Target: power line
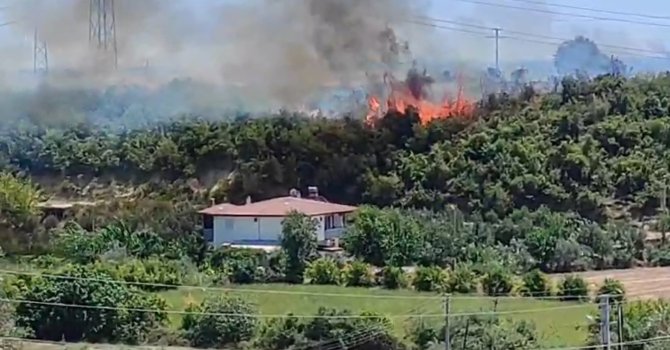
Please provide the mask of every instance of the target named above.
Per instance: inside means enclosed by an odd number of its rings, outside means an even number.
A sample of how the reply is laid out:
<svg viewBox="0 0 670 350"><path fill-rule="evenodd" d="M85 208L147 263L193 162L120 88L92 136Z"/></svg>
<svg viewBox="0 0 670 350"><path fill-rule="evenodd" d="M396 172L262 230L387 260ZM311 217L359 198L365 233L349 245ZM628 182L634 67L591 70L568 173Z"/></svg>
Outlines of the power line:
<svg viewBox="0 0 670 350"><path fill-rule="evenodd" d="M18 275L78 281L101 282L134 286L157 287L161 288L174 289L209 291L237 293L258 294L269 294L292 295L328 297L353 298L378 299L421 300L443 300L443 297L438 295L432 296L427 295L419 296L391 295L379 295L331 293L259 289L248 289L186 285L143 282L132 282L121 280L98 278L77 277L73 276L39 273L41 272L4 270L0 269L0 275ZM513 296L508 294L471 296L463 295L450 296L452 300L509 299L533 299L537 298L548 299L564 299L564 296L551 296L544 292L530 293L530 296ZM576 289L572 290L567 290L568 292L582 289Z"/></svg>
<svg viewBox="0 0 670 350"><path fill-rule="evenodd" d="M596 20L627 23L644 25L661 27L670 28L670 24L659 23L655 22L649 22L620 18L598 16L572 13L561 12L550 10L534 8L487 2L475 0L457 0L457 1L474 4L503 8L542 13L579 18L591 19Z"/></svg>
<svg viewBox="0 0 670 350"><path fill-rule="evenodd" d="M419 25L448 30L472 34L486 35L486 33L469 30L461 28L457 28L451 27L430 23L419 22L411 21L406 22L413 23ZM505 36L504 38L523 42L534 43L546 45L557 46L561 44L561 42L554 42L543 40L533 39L516 36ZM623 51L609 50L615 53L621 55L637 57L650 58L666 60L670 60L670 57L653 56L646 54L640 54L632 52L634 49L630 48L629 51ZM636 50L639 52L639 49L635 49Z"/></svg>
<svg viewBox="0 0 670 350"><path fill-rule="evenodd" d="M421 16L420 18L434 22L445 23L469 27L481 29L495 30L495 27L489 27L461 22L445 19ZM543 39L563 41L567 41L574 40L571 38L559 37L547 35L504 29L505 33L517 34L517 35L533 37ZM666 55L669 53L653 50L631 47L609 44L595 43L600 47L624 50L628 50L638 52L642 52L661 55Z"/></svg>
<svg viewBox="0 0 670 350"><path fill-rule="evenodd" d="M0 298L0 302L35 305L89 309L107 310L131 312L160 313L184 315L197 315L218 316L239 317L262 318L280 318L323 319L374 319L382 317L387 318L402 318L406 319L415 318L437 318L442 319L446 317L485 316L535 313L541 312L563 310L581 308L590 308L591 304L575 304L552 307L499 311L488 311L455 313L447 315L444 312L431 314L402 314L380 315L312 315L278 314L227 313L221 313L181 310L136 308L117 306L93 305L89 305L20 299Z"/></svg>
<svg viewBox="0 0 670 350"><path fill-rule="evenodd" d="M670 20L670 16L660 16L640 13L617 11L601 9L561 4L547 3L543 1L531 0L508 0L523 3L546 6L561 8L573 9L592 12L600 13L604 13L616 15L636 17L646 18L653 19Z"/></svg>

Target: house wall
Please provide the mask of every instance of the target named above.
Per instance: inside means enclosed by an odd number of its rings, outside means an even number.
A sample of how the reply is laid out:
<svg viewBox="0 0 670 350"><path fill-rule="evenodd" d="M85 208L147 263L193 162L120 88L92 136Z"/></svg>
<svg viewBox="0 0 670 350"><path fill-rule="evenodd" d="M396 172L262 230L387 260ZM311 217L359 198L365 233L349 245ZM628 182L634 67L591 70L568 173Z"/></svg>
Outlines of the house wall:
<svg viewBox="0 0 670 350"><path fill-rule="evenodd" d="M259 242L271 244L279 244L282 227L282 222L285 217L239 217L217 216L213 218L212 241L213 245L217 246L228 243L248 243ZM331 219L327 219L327 216L317 216L313 217L317 223L317 228L316 232L318 241L322 241L340 236L344 229L345 216L340 214L334 214ZM325 229L328 222L330 229Z"/></svg>

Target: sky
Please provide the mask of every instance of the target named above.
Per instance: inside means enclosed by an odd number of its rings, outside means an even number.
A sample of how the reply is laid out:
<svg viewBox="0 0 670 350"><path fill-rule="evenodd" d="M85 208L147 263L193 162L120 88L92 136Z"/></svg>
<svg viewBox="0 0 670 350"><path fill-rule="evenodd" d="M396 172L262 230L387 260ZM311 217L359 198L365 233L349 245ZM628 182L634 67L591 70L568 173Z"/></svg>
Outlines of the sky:
<svg viewBox="0 0 670 350"><path fill-rule="evenodd" d="M413 40L411 44L416 54L426 56L433 55L442 59L446 57L464 62L478 61L491 64L495 58L493 40L487 37L486 30L474 26L502 28L503 38L500 42L500 60L511 65L521 60L538 59L550 59L560 41L546 38L530 37L522 33L566 39L583 34L601 44L643 49L649 52L634 52L633 56L659 56L655 53L670 50L670 17L670 3L666 0L644 0L640 1L620 0L546 0L545 5L532 4L513 0L412 0L425 4L425 15L435 18L465 23L471 25L440 24L454 28L471 31L475 33L405 24L405 33L414 39L421 36L422 40ZM0 60L25 61L24 68L32 67L32 37L25 32L20 32L8 26L0 28L0 45L5 53L0 53ZM217 20L211 14L214 7L233 2L244 2L240 0L191 0L184 2L190 11L204 22ZM492 6L482 3L494 3L510 6L539 9L543 11L613 18L643 22L661 23L656 26L585 18ZM593 12L550 6L546 2L552 4L585 7L610 11L627 12L667 17L667 19L655 19ZM603 51L626 57L631 51L602 47ZM0 5L9 4L27 0L0 0ZM0 13L0 21L15 20L4 15ZM257 0L246 0L247 4ZM50 0L56 2L66 0Z"/></svg>

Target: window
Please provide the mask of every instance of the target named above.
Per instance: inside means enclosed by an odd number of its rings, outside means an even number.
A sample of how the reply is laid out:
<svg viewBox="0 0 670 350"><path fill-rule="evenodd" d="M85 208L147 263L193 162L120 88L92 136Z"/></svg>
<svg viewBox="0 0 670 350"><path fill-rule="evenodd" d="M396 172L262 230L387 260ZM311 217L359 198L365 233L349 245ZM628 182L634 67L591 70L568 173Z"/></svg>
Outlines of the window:
<svg viewBox="0 0 670 350"><path fill-rule="evenodd" d="M233 230L234 228L234 219L224 219L224 226L226 230Z"/></svg>
<svg viewBox="0 0 670 350"><path fill-rule="evenodd" d="M335 229L335 219L334 215L328 215L330 216L326 216L325 223L325 230Z"/></svg>

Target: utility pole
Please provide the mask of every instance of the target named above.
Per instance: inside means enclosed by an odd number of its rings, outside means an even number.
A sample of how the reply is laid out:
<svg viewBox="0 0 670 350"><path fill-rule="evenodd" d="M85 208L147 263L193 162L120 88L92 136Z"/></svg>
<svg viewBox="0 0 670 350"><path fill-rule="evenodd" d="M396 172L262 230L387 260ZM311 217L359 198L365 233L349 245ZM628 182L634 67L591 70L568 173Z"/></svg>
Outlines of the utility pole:
<svg viewBox="0 0 670 350"><path fill-rule="evenodd" d="M601 317L600 327L601 339L601 344L603 347L603 349L610 350L611 339L610 330L610 318L611 314L610 295L601 295L600 298L600 305L599 305Z"/></svg>
<svg viewBox="0 0 670 350"><path fill-rule="evenodd" d="M450 295L446 293L445 298L445 350L449 350L451 349L450 342Z"/></svg>
<svg viewBox="0 0 670 350"><path fill-rule="evenodd" d="M500 39L504 39L506 37L499 35L502 31L502 29L497 27L496 28L492 28L494 32L494 36L487 36L487 38L490 38L495 40L495 67L498 73L499 71L500 73L500 64L499 60L500 52Z"/></svg>
<svg viewBox="0 0 670 350"><path fill-rule="evenodd" d="M34 72L36 74L47 74L49 69L47 43L40 38L37 27L34 32L33 58Z"/></svg>
<svg viewBox="0 0 670 350"><path fill-rule="evenodd" d="M113 55L114 67L118 68L118 56L116 32L115 0L90 0L89 17L89 40L90 44L96 47L99 51L109 52Z"/></svg>

